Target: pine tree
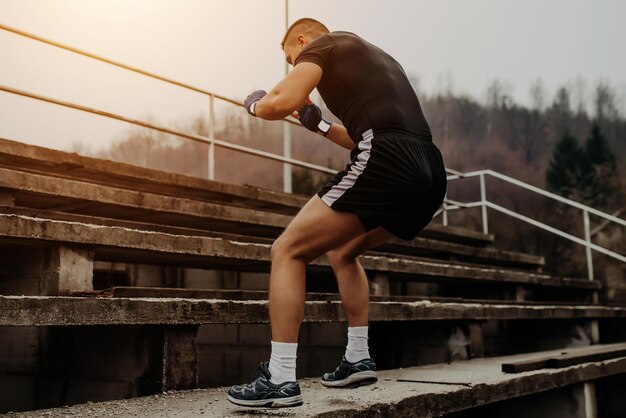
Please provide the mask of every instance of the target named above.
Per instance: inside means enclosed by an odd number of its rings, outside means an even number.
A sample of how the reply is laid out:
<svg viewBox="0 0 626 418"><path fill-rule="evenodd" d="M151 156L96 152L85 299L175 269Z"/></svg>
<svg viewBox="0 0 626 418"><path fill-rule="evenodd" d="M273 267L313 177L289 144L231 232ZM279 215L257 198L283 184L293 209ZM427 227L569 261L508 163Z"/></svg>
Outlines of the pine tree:
<svg viewBox="0 0 626 418"><path fill-rule="evenodd" d="M584 149L580 146L578 140L570 134L566 134L556 145L546 175L547 188L565 197L571 198L596 208L605 208L612 200L617 190L618 182L616 159L598 125L594 124L590 136L585 145Z"/></svg>
<svg viewBox="0 0 626 418"><path fill-rule="evenodd" d="M583 184L584 194L586 202L594 207L604 207L609 203L617 188L617 168L616 159L597 123L595 123L592 128L591 135L585 145L586 160L583 169Z"/></svg>
<svg viewBox="0 0 626 418"><path fill-rule="evenodd" d="M548 189L568 198L574 198L581 195L580 188L583 177L583 168L586 163L586 156L575 137L567 132L556 145L546 173L546 182Z"/></svg>
<svg viewBox="0 0 626 418"><path fill-rule="evenodd" d="M614 169L616 168L616 161L615 156L612 151L598 124L594 122L592 129L591 136L588 140L585 147L589 160L592 165L606 165Z"/></svg>

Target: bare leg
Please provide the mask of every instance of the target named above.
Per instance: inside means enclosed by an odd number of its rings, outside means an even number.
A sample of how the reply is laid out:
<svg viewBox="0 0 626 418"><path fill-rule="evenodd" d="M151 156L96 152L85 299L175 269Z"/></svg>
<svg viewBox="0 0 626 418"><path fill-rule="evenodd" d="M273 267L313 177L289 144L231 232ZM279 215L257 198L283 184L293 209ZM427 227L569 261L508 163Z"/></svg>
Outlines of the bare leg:
<svg viewBox="0 0 626 418"><path fill-rule="evenodd" d="M369 311L369 288L366 274L357 257L364 252L389 240L394 236L383 228L376 228L327 253L330 262L337 279L341 299L350 327L363 326L368 325Z"/></svg>
<svg viewBox="0 0 626 418"><path fill-rule="evenodd" d="M281 342L297 342L299 329L304 317L305 295L305 268L307 264L333 248L339 247L359 236L365 235L365 231L357 216L351 213L335 211L327 206L316 194L302 209L272 246L272 262L270 284L269 310L272 333L272 341Z"/></svg>

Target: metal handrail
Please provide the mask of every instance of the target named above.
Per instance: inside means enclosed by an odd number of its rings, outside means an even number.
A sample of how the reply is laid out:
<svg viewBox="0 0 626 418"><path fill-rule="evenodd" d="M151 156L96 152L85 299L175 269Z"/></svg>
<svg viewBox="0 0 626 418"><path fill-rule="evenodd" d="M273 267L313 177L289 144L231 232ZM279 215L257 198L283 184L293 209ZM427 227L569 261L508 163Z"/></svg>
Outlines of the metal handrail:
<svg viewBox="0 0 626 418"><path fill-rule="evenodd" d="M215 140L214 135L215 131L214 127L215 117L214 100L218 99L240 107L244 107L244 105L240 100L236 100L186 83L180 82L164 76L132 66L58 42L0 23L0 29L21 36L99 61L158 80L192 91L209 96L210 102L209 118L211 122L209 128L208 175L209 179L214 180L215 176L215 155L214 146L219 142ZM290 116L282 119L286 123L298 126L302 126L297 120ZM291 179L283 178L284 191L291 192ZM293 163L294 160L289 157L285 156L283 161L287 164L302 165ZM235 146L230 149L238 149Z"/></svg>
<svg viewBox="0 0 626 418"><path fill-rule="evenodd" d="M463 178L479 177L484 175L488 175L542 195L553 199L579 209L587 211L592 214L606 219L626 227L626 220L624 220L591 207L550 192L508 176L489 169L475 171L471 172L463 173L455 170L447 169L447 172L453 174L447 177L448 181Z"/></svg>
<svg viewBox="0 0 626 418"><path fill-rule="evenodd" d="M544 223L520 214L496 204L488 201L486 205L490 208L513 217L540 228L576 243L585 246L587 241L562 231ZM461 202L450 199L446 199L447 211L454 210L477 207L481 206L483 202ZM606 249L596 244L590 243L591 248L601 253L615 258L622 262L626 262L626 257ZM442 212L442 208L434 215L436 216Z"/></svg>
<svg viewBox="0 0 626 418"><path fill-rule="evenodd" d="M124 69L152 78L196 92L219 99L240 107L245 107L241 101L218 94L202 88L185 83L145 70L132 66L77 48L47 39L37 35L11 27L7 25L0 23L0 29L9 32L40 42L93 59ZM292 118L288 117L282 120L295 125L301 126L299 122Z"/></svg>
<svg viewBox="0 0 626 418"><path fill-rule="evenodd" d="M529 184L489 169L463 173L455 170L447 169L449 181L466 178L480 177L480 200L473 202L459 202L446 197L441 208L434 216L442 215L444 225L448 225L448 212L454 210L477 207L481 208L483 232L487 234L489 230L488 225L487 208L492 209L547 231L585 247L587 264L587 273L590 280L594 280L592 250L626 263L626 257L591 242L592 232L590 226L589 213L603 218L607 222L613 222L626 227L626 221L588 206L544 190ZM491 176L517 186L576 208L583 211L583 217L584 239L579 238L544 223L528 217L492 202L487 199L485 176Z"/></svg>
<svg viewBox="0 0 626 418"><path fill-rule="evenodd" d="M595 228L591 230L591 236L593 236L597 234L603 230L606 226L610 224L610 220L605 220L599 225ZM618 216L625 212L626 208L621 208L613 213L612 216Z"/></svg>
<svg viewBox="0 0 626 418"><path fill-rule="evenodd" d="M322 173L335 174L337 171L326 167L298 160L240 145L235 144L215 138L185 132L122 116L112 113L84 106L69 102L51 98L6 86L0 85L0 91L6 92L42 101L85 112L102 116L166 133L203 143L212 144L249 154L314 170Z"/></svg>
<svg viewBox="0 0 626 418"><path fill-rule="evenodd" d="M491 202L487 202L488 207L530 224L541 228L552 233L584 246L588 246L593 250L614 258L622 262L626 262L626 257L593 243L588 243L587 241L540 222Z"/></svg>

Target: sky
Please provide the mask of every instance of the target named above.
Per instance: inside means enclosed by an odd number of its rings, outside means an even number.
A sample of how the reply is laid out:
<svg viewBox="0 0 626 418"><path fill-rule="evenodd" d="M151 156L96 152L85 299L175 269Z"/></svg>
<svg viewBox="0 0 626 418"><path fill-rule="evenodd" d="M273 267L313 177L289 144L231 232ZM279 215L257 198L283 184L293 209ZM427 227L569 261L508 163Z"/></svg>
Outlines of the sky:
<svg viewBox="0 0 626 418"><path fill-rule="evenodd" d="M353 31L393 55L411 76L417 77L421 94L430 94L451 88L457 94L467 94L483 102L488 84L496 78L508 83L517 102L528 104L530 85L541 78L549 102L559 86L585 79L589 99L593 85L602 79L616 88L623 110L626 103L626 54L622 53L626 38L626 0L289 0L289 21L311 16L325 23L332 30ZM285 0L0 0L0 23L240 100L255 89L270 89L284 74L284 56L279 44L285 29ZM157 81L0 30L0 84L143 120L152 120L163 124L180 123L200 115L208 115L208 97ZM96 151L123 137L129 125L0 91L0 137L64 150L79 142ZM218 104L218 120L232 105Z"/></svg>

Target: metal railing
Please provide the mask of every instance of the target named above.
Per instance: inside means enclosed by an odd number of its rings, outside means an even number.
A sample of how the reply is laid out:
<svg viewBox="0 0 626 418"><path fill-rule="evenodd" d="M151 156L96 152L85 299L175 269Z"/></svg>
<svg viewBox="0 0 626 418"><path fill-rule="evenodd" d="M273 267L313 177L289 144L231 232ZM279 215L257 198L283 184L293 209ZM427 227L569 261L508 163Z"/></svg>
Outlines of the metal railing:
<svg viewBox="0 0 626 418"><path fill-rule="evenodd" d="M448 224L448 212L464 208L481 207L482 227L485 234L489 232L487 207L547 231L585 247L589 279L593 280L593 269L592 250L626 263L626 257L591 242L593 232L590 228L589 213L598 216L609 222L613 222L626 227L626 221L595 209L491 170L484 170L465 173L450 169L446 169L449 181L465 178L479 177L480 185L480 200L473 202L460 202L446 197L442 207L435 215L442 214L444 226ZM244 107L240 101L219 94L122 63L7 26L0 23L0 29L118 67L192 91L209 96L209 136L204 136L177 130L69 102L51 98L38 94L0 85L0 91L18 95L102 116L170 134L187 139L208 144L208 176L212 181L215 177L215 146L221 147L325 173L333 174L337 171L326 167L221 140L215 137L215 98L240 107ZM488 200L485 180L485 176L490 176L579 209L583 211L583 223L585 238L582 239L496 204ZM283 122L301 126L295 119L288 117ZM287 182L285 178L285 187L287 190Z"/></svg>
<svg viewBox="0 0 626 418"><path fill-rule="evenodd" d="M618 224L622 227L626 226L626 221L617 217L547 191L537 187L489 169L464 173L447 168L448 175L448 181L478 177L480 184L480 200L472 202L461 202L446 198L441 208L434 216L442 215L443 225L448 225L448 212L459 209L481 207L482 227L485 234L489 233L487 208L489 208L544 230L585 247L587 266L587 273L590 280L594 280L592 250L626 263L626 257L596 244L591 241L592 233L589 217L590 214L600 217L606 222ZM526 190L530 191L581 210L583 215L583 221L584 239L572 235L544 223L511 210L488 200L485 180L487 176L493 177Z"/></svg>
<svg viewBox="0 0 626 418"><path fill-rule="evenodd" d="M209 157L214 157L213 147L217 145L221 147L260 157L294 165L324 173L335 174L337 171L326 167L264 151L232 143L215 138L214 129L209 127L209 136L205 136L181 131L108 112L61 100L52 98L2 85L0 85L0 90L9 93L81 111L102 116L173 135L198 142L209 144ZM209 160L209 179L214 173L214 161ZM211 111L210 119L214 121L214 115Z"/></svg>
<svg viewBox="0 0 626 418"><path fill-rule="evenodd" d="M236 145L225 141L221 141L215 138L215 98L239 107L244 107L243 102L222 95L145 70L129 65L74 47L47 39L43 37L0 23L0 29L23 37L43 43L142 75L191 91L208 96L209 100L209 136L203 136L188 134L136 120L132 120L124 117L99 110L86 107L81 105L48 98L34 93L22 91L1 85L0 90L67 107L120 120L137 125L173 134L181 137L209 143L208 158L208 176L211 181L215 179L215 145L254 155L279 161L284 163L308 168L326 173L333 173L337 171L313 164L307 163L288 157L256 150L252 148ZM300 123L292 117L283 118L284 122L301 127ZM284 191L291 191L291 180L284 177Z"/></svg>

